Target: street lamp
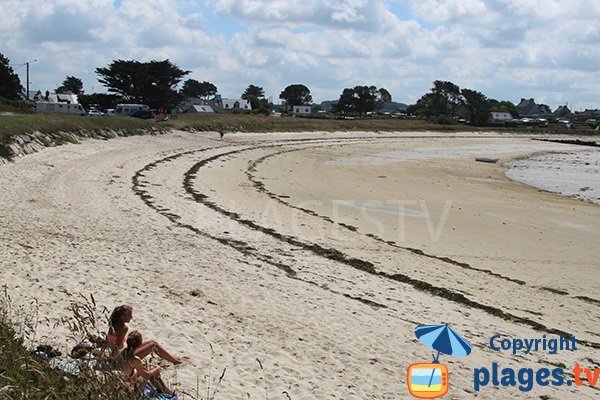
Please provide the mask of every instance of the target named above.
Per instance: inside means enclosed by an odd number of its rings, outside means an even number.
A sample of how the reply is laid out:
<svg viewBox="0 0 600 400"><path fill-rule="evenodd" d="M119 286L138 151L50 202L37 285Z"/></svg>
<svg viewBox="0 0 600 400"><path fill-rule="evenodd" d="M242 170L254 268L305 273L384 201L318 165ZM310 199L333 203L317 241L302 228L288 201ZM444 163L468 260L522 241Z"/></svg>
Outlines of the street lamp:
<svg viewBox="0 0 600 400"><path fill-rule="evenodd" d="M27 100L31 99L29 97L29 66L30 62L36 62L39 60L35 59L34 60L28 61L25 63L26 67L26 88Z"/></svg>

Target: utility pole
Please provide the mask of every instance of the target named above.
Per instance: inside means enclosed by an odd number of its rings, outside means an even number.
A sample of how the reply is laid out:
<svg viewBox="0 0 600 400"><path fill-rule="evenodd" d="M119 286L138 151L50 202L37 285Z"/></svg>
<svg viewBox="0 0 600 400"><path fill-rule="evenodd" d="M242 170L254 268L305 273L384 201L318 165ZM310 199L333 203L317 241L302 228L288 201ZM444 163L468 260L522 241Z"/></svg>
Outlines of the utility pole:
<svg viewBox="0 0 600 400"><path fill-rule="evenodd" d="M24 64L26 64L26 92L27 100L30 100L29 93L29 67L30 61L28 61ZM37 59L34 59L33 62L37 62Z"/></svg>
<svg viewBox="0 0 600 400"><path fill-rule="evenodd" d="M29 61L27 61L26 64L26 90L27 100L31 99L29 97Z"/></svg>

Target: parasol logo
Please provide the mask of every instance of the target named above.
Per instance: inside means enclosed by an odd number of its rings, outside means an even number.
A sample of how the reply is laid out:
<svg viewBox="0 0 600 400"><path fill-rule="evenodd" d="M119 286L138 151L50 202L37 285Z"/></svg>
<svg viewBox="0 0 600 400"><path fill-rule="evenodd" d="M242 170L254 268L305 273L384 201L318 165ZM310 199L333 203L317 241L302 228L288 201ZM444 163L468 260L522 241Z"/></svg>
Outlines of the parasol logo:
<svg viewBox="0 0 600 400"><path fill-rule="evenodd" d="M439 362L439 358L440 354L460 357L469 355L472 350L471 344L446 324L442 325L418 325L415 330L416 337L424 344L438 353L433 355L433 362L412 363L407 370L407 384L409 392L413 397L425 399L430 399L444 396L448 392L449 386L449 374L447 366Z"/></svg>

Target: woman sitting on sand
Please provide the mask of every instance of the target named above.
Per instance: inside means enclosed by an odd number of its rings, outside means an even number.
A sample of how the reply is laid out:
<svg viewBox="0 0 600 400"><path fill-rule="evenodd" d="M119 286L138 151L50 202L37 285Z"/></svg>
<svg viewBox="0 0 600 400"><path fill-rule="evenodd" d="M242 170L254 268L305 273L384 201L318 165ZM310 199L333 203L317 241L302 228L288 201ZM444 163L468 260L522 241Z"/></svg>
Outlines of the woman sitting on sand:
<svg viewBox="0 0 600 400"><path fill-rule="evenodd" d="M110 347L113 359L118 358L125 348L125 340L129 327L128 325L132 318L132 307L128 305L121 305L114 309L110 316L110 324L107 337L108 346ZM149 340L141 343L135 348L135 355L141 359L154 352L163 359L176 365L182 363L181 359L173 356L159 343L153 340Z"/></svg>
<svg viewBox="0 0 600 400"><path fill-rule="evenodd" d="M123 351L124 359L123 370L128 379L128 383L130 391L135 391L150 392L155 394L168 395L168 397L163 396L159 397L172 399L175 394L170 390L167 387L159 376L161 370L160 366L156 366L147 368L143 363L140 357L136 353L143 344L143 339L141 333L137 331L132 331L127 338L127 348Z"/></svg>

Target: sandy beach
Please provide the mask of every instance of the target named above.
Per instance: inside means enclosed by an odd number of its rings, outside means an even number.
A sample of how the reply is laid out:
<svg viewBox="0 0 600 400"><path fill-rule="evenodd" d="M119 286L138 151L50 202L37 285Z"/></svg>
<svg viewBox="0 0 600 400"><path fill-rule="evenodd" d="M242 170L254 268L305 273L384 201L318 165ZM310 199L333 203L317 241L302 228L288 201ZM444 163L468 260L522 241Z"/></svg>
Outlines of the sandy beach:
<svg viewBox="0 0 600 400"><path fill-rule="evenodd" d="M181 390L194 394L198 384L202 393L227 369L214 399L409 399L406 371L409 364L430 361L432 351L415 338L415 325L447 323L474 345L469 357L440 356L451 372L448 399L497 398L592 399L600 396L600 386L536 385L526 394L516 386L485 386L474 390L474 371L497 363L502 368L565 368L565 379L573 380L572 366L600 367L600 224L598 148L538 141L524 135L485 133L315 133L243 134L192 133L175 131L169 134L86 141L48 149L0 167L0 280L16 305L34 305L40 313L36 340L71 348L64 327L53 324L68 313L69 302L91 294L107 310L125 302L135 307L131 327L160 342L185 360L181 366L165 368L164 375L181 383ZM490 338L499 333L503 338L557 338L562 332L577 337L577 351L513 353L490 349ZM568 185L554 182L549 188L524 158L533 155L552 167L557 157L570 166ZM496 164L476 162L475 157L499 157Z"/></svg>

